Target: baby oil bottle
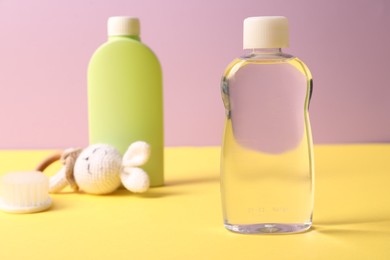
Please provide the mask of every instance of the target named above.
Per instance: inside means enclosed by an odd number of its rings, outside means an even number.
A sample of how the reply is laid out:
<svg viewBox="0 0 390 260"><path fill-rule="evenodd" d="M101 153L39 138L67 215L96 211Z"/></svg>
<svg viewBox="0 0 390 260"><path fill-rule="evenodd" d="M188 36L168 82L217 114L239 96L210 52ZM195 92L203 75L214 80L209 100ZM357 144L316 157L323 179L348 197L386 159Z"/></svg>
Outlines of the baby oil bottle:
<svg viewBox="0 0 390 260"><path fill-rule="evenodd" d="M131 143L138 141L146 141L151 147L151 155L149 160L143 167L150 177L150 186L163 186L163 151L164 147L163 132L163 99L161 66L156 56L151 49L140 41L140 23L138 18L132 17L119 17L108 18L108 40L96 50L91 59L88 68L88 105L89 127L89 144L102 143L111 144L123 154Z"/></svg>
<svg viewBox="0 0 390 260"><path fill-rule="evenodd" d="M285 17L272 16L268 17L251 17L244 20L243 46L246 54L232 62L226 69L221 82L221 91L226 113L225 127L221 155L221 191L224 225L230 231L241 233L288 233L301 232L310 228L312 224L314 177L313 146L308 111L312 90L312 76L306 65L296 57L281 50L289 45L288 28L288 21Z"/></svg>

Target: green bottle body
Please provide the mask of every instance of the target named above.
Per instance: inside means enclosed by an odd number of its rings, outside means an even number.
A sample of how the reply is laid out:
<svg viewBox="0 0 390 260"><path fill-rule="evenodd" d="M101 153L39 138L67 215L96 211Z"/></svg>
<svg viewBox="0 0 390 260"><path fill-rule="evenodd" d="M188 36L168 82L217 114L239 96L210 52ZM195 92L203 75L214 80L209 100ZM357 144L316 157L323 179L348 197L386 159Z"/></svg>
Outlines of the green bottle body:
<svg viewBox="0 0 390 260"><path fill-rule="evenodd" d="M88 105L89 127L89 144L102 143L111 144L123 154L132 142L141 140L151 144L151 156L149 160L142 168L149 174L151 186L162 186L164 181L164 144L163 121L163 106L162 73L160 64L154 53L146 46L140 42L138 37L110 36L108 41L98 48L91 58L88 69Z"/></svg>

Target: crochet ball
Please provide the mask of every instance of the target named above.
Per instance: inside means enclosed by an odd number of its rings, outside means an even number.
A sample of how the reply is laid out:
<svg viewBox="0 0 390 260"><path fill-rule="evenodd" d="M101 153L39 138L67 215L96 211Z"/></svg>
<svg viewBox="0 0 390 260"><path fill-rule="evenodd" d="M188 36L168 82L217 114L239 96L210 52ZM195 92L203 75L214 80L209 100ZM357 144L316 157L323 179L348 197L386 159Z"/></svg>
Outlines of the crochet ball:
<svg viewBox="0 0 390 260"><path fill-rule="evenodd" d="M76 182L81 190L87 193L96 194L106 194L115 191L121 184L120 175L122 158L121 155L117 149L110 145L102 144L96 144L88 147L82 151L76 161L74 169L74 177Z"/></svg>

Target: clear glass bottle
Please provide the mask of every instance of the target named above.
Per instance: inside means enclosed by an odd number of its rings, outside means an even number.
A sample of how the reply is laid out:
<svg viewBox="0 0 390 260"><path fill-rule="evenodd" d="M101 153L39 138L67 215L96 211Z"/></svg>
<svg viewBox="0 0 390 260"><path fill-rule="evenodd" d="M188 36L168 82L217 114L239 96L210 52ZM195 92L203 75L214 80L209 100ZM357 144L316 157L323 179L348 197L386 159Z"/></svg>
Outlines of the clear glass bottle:
<svg viewBox="0 0 390 260"><path fill-rule="evenodd" d="M282 52L281 48L288 47L288 23L286 17L251 17L244 20L244 47L249 53L233 61L226 69L221 84L221 90L226 112L225 128L221 156L221 192L225 227L229 230L240 233L284 233L301 232L310 228L312 223L314 180L314 167L312 141L308 110L312 89L312 78L310 72L304 63L294 56Z"/></svg>

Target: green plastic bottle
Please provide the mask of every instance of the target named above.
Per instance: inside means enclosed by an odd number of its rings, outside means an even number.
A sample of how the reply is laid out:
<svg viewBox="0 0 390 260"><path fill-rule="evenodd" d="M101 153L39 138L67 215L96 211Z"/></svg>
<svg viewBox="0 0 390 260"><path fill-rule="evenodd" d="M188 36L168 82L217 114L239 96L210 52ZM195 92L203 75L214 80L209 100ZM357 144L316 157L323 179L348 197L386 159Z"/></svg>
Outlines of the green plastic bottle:
<svg viewBox="0 0 390 260"><path fill-rule="evenodd" d="M130 17L109 17L108 22L108 41L98 48L91 58L88 69L88 102L89 124L89 144L100 143L105 143L113 145L123 154L132 142L140 140L145 141L151 145L151 156L148 162L143 168L149 175L152 186L159 186L163 185L164 158L163 153L164 144L163 125L163 108L162 75L160 63L154 53L140 41L140 27L138 18Z"/></svg>

